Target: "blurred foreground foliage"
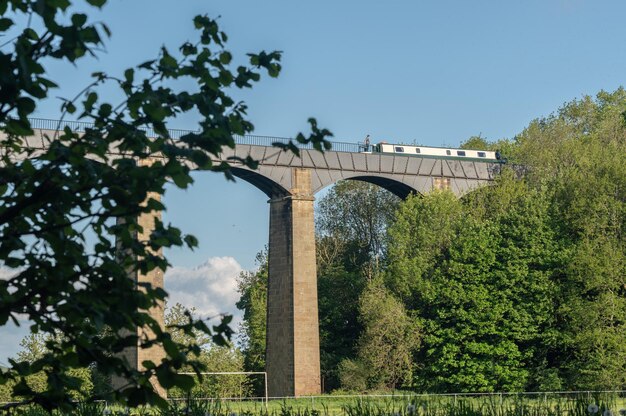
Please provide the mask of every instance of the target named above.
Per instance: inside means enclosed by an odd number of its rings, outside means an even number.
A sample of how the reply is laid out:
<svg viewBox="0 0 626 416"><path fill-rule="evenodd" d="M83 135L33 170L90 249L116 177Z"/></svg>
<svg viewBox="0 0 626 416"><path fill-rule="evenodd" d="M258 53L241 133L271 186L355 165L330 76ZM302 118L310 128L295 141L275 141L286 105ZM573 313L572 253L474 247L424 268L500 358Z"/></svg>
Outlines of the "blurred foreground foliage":
<svg viewBox="0 0 626 416"><path fill-rule="evenodd" d="M167 405L154 385L188 391L194 386L194 377L178 374L185 368L199 375L206 367L198 343L180 344L146 311L162 309L167 295L163 289L131 278L151 272L164 273L170 266L161 249L179 246L196 247L197 239L157 219L152 230L144 230L138 218L166 209L160 199L167 182L184 189L192 184L191 168L223 173L231 180L230 161L256 169L257 162L249 158L215 162L224 147L234 147L234 136L250 133L254 127L246 118L247 105L228 96L232 90L250 88L265 74L275 78L281 70L279 51L250 53L245 65L233 66L233 56L226 48L227 37L216 20L201 14L192 20L198 37L173 51L163 46L154 59L127 69L120 74L92 73L92 82L77 95L63 100L57 130L42 138L43 148L36 148L24 138L34 134L29 118L58 86L47 71L48 65L80 66L84 58L101 56L110 32L105 22L94 21L88 12L106 6L107 0L0 0L0 137L0 265L13 271L0 282L0 324L29 322L31 334L43 337L44 348L35 359L10 359L9 369L0 373L0 386L9 387L22 404L34 403L46 409L72 409L74 393L89 394L82 368L97 368L104 378L119 377L125 384L99 392L90 399L109 398L131 405L146 404ZM231 333L228 317L212 328L188 313L177 329L188 335L204 333L217 345L225 345ZM311 144L314 149L328 149L327 132L310 119L312 135L297 134L295 141L277 147L298 153L297 144ZM143 361L139 369L122 358L120 353L139 344L140 348L163 347L165 358ZM194 131L173 139L167 125L183 113L191 113L199 121ZM65 121L68 116L88 123L80 131ZM119 102L107 102L100 98L104 89Z"/></svg>

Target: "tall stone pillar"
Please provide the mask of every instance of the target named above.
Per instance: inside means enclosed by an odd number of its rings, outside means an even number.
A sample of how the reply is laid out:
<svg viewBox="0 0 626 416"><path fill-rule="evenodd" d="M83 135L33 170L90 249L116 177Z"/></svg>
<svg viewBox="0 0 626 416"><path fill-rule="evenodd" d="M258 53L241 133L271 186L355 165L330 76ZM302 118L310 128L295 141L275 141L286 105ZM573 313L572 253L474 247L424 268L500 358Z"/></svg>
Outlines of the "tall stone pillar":
<svg viewBox="0 0 626 416"><path fill-rule="evenodd" d="M311 190L310 171L303 169L292 169L292 187L288 196L270 199L269 273L267 307L266 370L268 374L268 392L271 397L294 396L320 394L321 390L320 372L319 331L316 262L313 206L314 200Z"/></svg>
<svg viewBox="0 0 626 416"><path fill-rule="evenodd" d="M146 369L141 362L148 360L158 365L165 356L165 351L161 345L154 345L148 348L141 348L137 345L125 349L121 354L123 358L127 360L131 367L142 371ZM134 279L137 284L149 284L153 287L163 288L164 284L163 272L159 269L154 269L150 272L146 274L135 271L130 274L130 278ZM161 219L161 212L146 214L141 214L138 219L138 223L142 227L143 231L136 236L140 241L147 241L155 227L155 219ZM152 318L156 320L163 329L164 327L164 303L159 301L158 305L152 308L148 312ZM140 342L143 339L151 339L155 336L153 331L149 328L137 327L136 332ZM166 397L167 393L165 389L160 385L155 376L151 381L155 389L161 397ZM123 377L115 376L112 379L113 387L117 389L126 385L127 381ZM160 195L156 193L152 193L147 197L153 199L160 200Z"/></svg>

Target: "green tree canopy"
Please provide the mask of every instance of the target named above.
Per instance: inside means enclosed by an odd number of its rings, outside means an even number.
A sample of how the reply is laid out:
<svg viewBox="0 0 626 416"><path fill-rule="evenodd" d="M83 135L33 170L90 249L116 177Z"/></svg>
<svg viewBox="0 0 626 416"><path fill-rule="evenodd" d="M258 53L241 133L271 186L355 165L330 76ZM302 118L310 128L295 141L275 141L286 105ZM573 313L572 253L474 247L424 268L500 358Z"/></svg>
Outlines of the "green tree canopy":
<svg viewBox="0 0 626 416"><path fill-rule="evenodd" d="M361 265L369 262L370 258L383 256L386 248L386 228L400 199L390 192L376 185L354 180L346 180L337 182L318 203L316 214L316 230L320 239L331 238L344 254L349 251L355 265ZM331 261L330 253L327 255ZM322 248L322 254L326 253Z"/></svg>
<svg viewBox="0 0 626 416"><path fill-rule="evenodd" d="M545 353L546 345L551 345L549 327L554 311L552 307L553 275L558 258L558 249L551 231L546 199L506 174L495 186L479 191L464 202L445 192L411 198L399 209L397 219L390 231L390 262L387 281L405 300L424 328L424 346L417 359L423 365L415 378L419 387L435 391L504 391L524 389L530 381L530 364L538 349Z"/></svg>
<svg viewBox="0 0 626 416"><path fill-rule="evenodd" d="M516 139L516 159L532 167L527 178L532 186L547 189L554 217L554 228L569 254L559 285L558 317L562 323L562 369L568 385L574 388L622 389L626 383L626 352L623 340L626 335L626 293L624 283L626 272L626 248L624 244L624 232L626 221L626 91L620 88L613 92L600 91L595 97L587 96L566 104L553 115L533 121Z"/></svg>
<svg viewBox="0 0 626 416"><path fill-rule="evenodd" d="M340 388L339 365L342 360L356 357L358 339L363 327L359 319L359 300L365 287L382 265L386 254L387 239L386 232L394 212L399 202L399 198L381 187L366 182L347 180L336 183L324 197L319 200L316 213L316 224L319 314L320 318L320 349L321 367L325 390Z"/></svg>
<svg viewBox="0 0 626 416"><path fill-rule="evenodd" d="M165 325L173 341L180 345L190 346L195 344L201 348L197 359L203 366L203 373L230 372L240 372L244 370L243 356L240 350L230 343L223 345L216 345L206 333L196 330L190 333L180 329L186 327L196 314L195 308L187 309L180 302L167 309L165 316ZM244 375L202 374L194 376L198 379L191 392L193 396L202 398L211 397L225 397L244 396L249 390L248 383ZM187 392L175 388L167 392L169 397L176 398L187 397ZM180 372L193 372L193 366L183 366Z"/></svg>
<svg viewBox="0 0 626 416"><path fill-rule="evenodd" d="M265 372L266 334L267 322L266 318L267 310L268 261L267 250L258 253L256 258L257 270L252 272L242 272L238 279L238 290L240 294L240 298L236 305L238 309L243 310L243 321L239 330L239 340L242 345L243 355L243 364L246 371ZM257 396L264 395L264 387L259 379L252 384Z"/></svg>
<svg viewBox="0 0 626 416"><path fill-rule="evenodd" d="M513 140L497 142L511 162L525 169L504 170L494 185L480 189L457 201L452 195L435 193L419 198L411 198L400 206L394 225L389 230L388 266L385 272L387 285L417 317L424 331L423 345L416 359L424 365L416 373L416 385L421 389L436 391L463 391L585 389L620 389L625 383L624 325L626 310L624 282L626 260L624 248L626 169L626 92L621 88L611 93L604 92L567 103L553 115L535 120Z"/></svg>
<svg viewBox="0 0 626 416"><path fill-rule="evenodd" d="M371 389L393 389L403 385L407 386L411 384L412 378L412 371L415 366L413 355L419 346L421 339L420 329L416 321L409 318L403 305L385 288L382 279L376 278L366 286L359 300L359 317L364 329L359 338L356 358L343 360L340 364L340 376L343 386L355 390L362 386Z"/></svg>

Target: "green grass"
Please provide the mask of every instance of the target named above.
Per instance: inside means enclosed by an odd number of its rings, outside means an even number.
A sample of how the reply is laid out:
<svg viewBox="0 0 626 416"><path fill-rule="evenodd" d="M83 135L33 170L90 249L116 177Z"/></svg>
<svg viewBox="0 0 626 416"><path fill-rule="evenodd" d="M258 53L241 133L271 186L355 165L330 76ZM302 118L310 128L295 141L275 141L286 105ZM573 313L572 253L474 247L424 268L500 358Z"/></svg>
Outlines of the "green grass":
<svg viewBox="0 0 626 416"><path fill-rule="evenodd" d="M589 405L594 404L598 406L597 416L603 415L605 410L611 410L613 416L620 415L619 410L626 407L624 395L616 393L564 393L554 394L450 395L364 396L352 397L332 395L279 400L261 401L240 401L199 399L172 401L168 409L143 408L127 409L117 406L108 406L103 403L80 404L73 413L54 412L55 416L66 416L73 415L84 416L107 415L113 416L132 415L176 416L180 415L201 416L327 416L335 415L350 416L555 416L587 416L595 414L589 412ZM13 415L33 416L48 415L40 409L30 407L11 411Z"/></svg>
<svg viewBox="0 0 626 416"><path fill-rule="evenodd" d="M578 393L574 394L532 394L472 395L436 395L378 396L345 397L332 395L316 397L281 400L271 400L268 405L268 413L280 415L293 414L298 415L306 412L324 415L367 416L415 416L482 415L493 416L526 415L532 416L547 415L589 415L588 408L589 404L596 403L599 408L598 416L608 409L617 416L620 409L626 407L626 400L617 393ZM257 402L228 402L224 404L229 410L238 414L258 414L264 410L264 404Z"/></svg>

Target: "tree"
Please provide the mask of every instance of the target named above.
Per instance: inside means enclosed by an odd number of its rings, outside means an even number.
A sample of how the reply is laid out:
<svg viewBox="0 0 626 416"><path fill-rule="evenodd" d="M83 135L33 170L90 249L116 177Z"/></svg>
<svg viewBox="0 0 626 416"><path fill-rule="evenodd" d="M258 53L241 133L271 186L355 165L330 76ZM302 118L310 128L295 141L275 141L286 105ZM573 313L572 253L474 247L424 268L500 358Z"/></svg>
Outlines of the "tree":
<svg viewBox="0 0 626 416"><path fill-rule="evenodd" d="M513 140L493 144L472 138L463 146L501 149L509 161L526 167L524 178L505 168L494 185L475 191L458 201L451 195L434 193L421 198L411 198L400 206L395 222L389 230L388 264L385 283L417 318L423 329L423 344L415 359L422 365L415 375L418 388L436 391L595 389L620 389L625 385L626 353L623 341L626 331L626 294L623 277L626 273L626 252L623 240L626 215L626 92L620 88L613 92L603 92L567 103L552 115L535 120Z"/></svg>
<svg viewBox="0 0 626 416"><path fill-rule="evenodd" d="M67 371L96 364L105 375L118 374L128 380L126 388L113 392L117 399L132 405L140 403L164 404L149 380L156 378L163 387L192 388L193 378L176 373L187 364L199 373L203 364L187 359L202 352L197 345L179 346L146 311L163 303L167 294L160 288L135 285L129 274L168 269L169 263L159 254L163 247L182 246L195 247L197 239L157 220L151 234L139 240L143 230L137 218L165 209L158 197L169 180L182 189L192 184L191 168L228 173L228 163L213 164L223 147L234 147L234 136L252 132L253 126L246 118L246 105L234 101L226 92L232 88L249 88L260 79L260 70L275 78L281 70L279 52L249 54L249 65L231 68L232 55L224 48L228 37L209 16L198 16L192 21L200 36L197 42L185 42L174 55L164 46L155 59L128 69L119 77L98 72L79 96L63 101L61 120L70 115L92 124L80 132L59 121L59 133L45 139L45 149L31 149L23 137L33 133L28 117L37 109L38 101L48 97L57 84L46 75L45 65L53 60L76 66L84 56L96 56L110 31L104 23L92 23L87 14L77 12L72 1L0 0L0 35L17 34L0 49L0 129L3 135L0 163L0 263L15 270L14 277L0 281L0 326L22 314L30 320L33 332L45 334L64 333L47 344L48 351L40 358L27 364L13 360L9 371L0 375L0 384L15 380L14 394L24 397L24 403L39 403L47 409L73 407L69 393L75 382ZM116 354L138 342L142 348L157 344L164 346L167 356L162 362L145 362L146 371L133 368ZM167 125L175 116L192 111L199 117L198 130L173 140ZM309 138L299 134L296 143L312 143L319 151L330 146L324 139L331 134L311 121L313 133ZM44 371L48 388L43 392L36 392L25 383L26 376ZM124 98L118 105L101 101L98 91L102 88L118 89ZM191 335L194 329L211 334L206 322L191 320L179 329ZM222 344L226 323L214 326L213 341ZM135 334L136 327L149 328L155 337L139 339ZM186 79L194 88L190 91L175 89L173 81ZM104 7L107 0L86 0L89 6ZM277 146L298 153L297 144L292 142ZM253 168L257 163L249 158L237 161ZM85 236L91 233L97 237L93 245Z"/></svg>
<svg viewBox="0 0 626 416"><path fill-rule="evenodd" d="M578 389L621 389L626 383L626 353L623 340L626 335L626 292L624 286L624 276L626 272L626 248L624 244L624 228L626 224L626 128L624 116L626 112L626 91L621 87L613 92L600 91L595 97L586 96L568 103L550 116L534 120L516 139L514 157L518 162L532 166L527 179L533 187L548 189L554 220L554 228L567 254L558 288L557 318L560 323L560 353L558 357L562 369L561 376L568 387Z"/></svg>
<svg viewBox="0 0 626 416"><path fill-rule="evenodd" d="M187 309L181 303L176 303L175 305L166 308L166 312L164 318L166 327L172 339L176 344L189 346L192 345L196 345L202 348L207 346L212 342L211 337L202 331L194 330L190 333L182 330L193 318L196 313L196 308Z"/></svg>
<svg viewBox="0 0 626 416"><path fill-rule="evenodd" d="M255 379L250 380L246 375L240 374L205 374L199 382L194 387L191 392L194 396L203 398L210 397L248 397ZM220 346L214 345L202 352L199 358L203 364L206 372L244 372L244 356L241 350L231 344L227 346Z"/></svg>
<svg viewBox="0 0 626 416"><path fill-rule="evenodd" d="M418 388L436 391L512 391L524 389L532 380L532 365L544 358L555 342L552 328L554 312L554 272L559 269L559 250L551 230L547 199L506 174L497 185L478 191L463 202L446 193L435 193L419 198L410 198L400 209L396 221L390 230L390 264L387 280L403 297L423 328L423 347L417 357L422 366L415 376Z"/></svg>
<svg viewBox="0 0 626 416"><path fill-rule="evenodd" d="M18 362L26 364L35 362L43 357L48 352L47 343L53 338L49 335L37 334L29 334L19 342L22 349L17 353L15 359ZM95 368L75 368L68 370L68 378L74 381L73 386L69 392L70 396L75 400L85 399L91 395L94 389L94 381L98 376L95 372ZM39 392L43 392L48 388L46 376L44 370L26 377L24 381L34 391ZM7 383L2 390L2 400L7 402L17 400L10 394L15 383ZM61 336L57 333L57 337Z"/></svg>
<svg viewBox="0 0 626 416"><path fill-rule="evenodd" d="M419 327L415 321L409 318L403 305L384 286L382 279L374 279L368 285L359 300L359 317L364 329L359 339L357 356L355 360L343 360L340 365L340 378L344 388L357 389L363 385L370 389L394 389L402 385L409 386L412 380L412 372L414 365L413 355L420 344L421 338Z"/></svg>
<svg viewBox="0 0 626 416"><path fill-rule="evenodd" d="M358 266L369 265L372 261L384 255L386 244L386 227L390 223L395 209L399 201L398 197L380 187L366 182L345 180L338 182L320 201L317 208L316 229L322 246L331 244L322 242L329 238L344 246L343 254L350 253L348 260ZM326 256L328 261L332 261L332 257ZM320 251L325 254L324 246Z"/></svg>
<svg viewBox="0 0 626 416"><path fill-rule="evenodd" d="M398 197L378 186L364 182L347 180L338 182L318 203L316 215L316 232L318 279L318 290L320 325L320 350L321 368L325 390L329 391L340 386L340 374L339 365L343 360L356 357L357 351L357 341L363 329L358 317L359 299L367 283L381 266L384 261L386 249L386 231L399 201Z"/></svg>
<svg viewBox="0 0 626 416"><path fill-rule="evenodd" d="M189 310L179 303L166 310L165 323L173 341L180 345L190 346L197 345L201 349L197 359L203 366L203 372L239 372L244 371L243 364L243 357L240 350L236 348L231 344L223 345L215 345L207 334L196 330L191 333L186 333L179 328L186 326L195 314L195 307ZM244 375L226 375L201 374L190 393L196 397L231 397L240 396L248 392L248 384ZM168 397L187 397L186 392L177 388L168 391ZM192 372L194 367L186 366L181 368L182 372Z"/></svg>
<svg viewBox="0 0 626 416"><path fill-rule="evenodd" d="M535 390L555 390L563 387L560 354L562 340L560 323L556 316L559 300L558 290L568 258L568 253L554 227L555 221L551 207L550 194L545 188L536 188L523 181L518 180L511 170L505 170L499 178L495 186L478 191L467 198L467 206L470 211L494 228L497 237L496 264L489 273L501 282L496 289L505 294L514 309L507 311L509 320L504 327L510 332L509 338L515 342L524 357L523 364L529 375L524 388Z"/></svg>
<svg viewBox="0 0 626 416"><path fill-rule="evenodd" d="M483 150L498 150L493 148L493 144L489 142L483 137L480 135L476 136L472 136L465 141L461 143L460 148L468 149Z"/></svg>
<svg viewBox="0 0 626 416"><path fill-rule="evenodd" d="M346 385L340 378L341 376L340 364L347 359L357 357L357 341L363 330L358 311L359 299L367 283L367 278L359 271L347 270L343 264L320 268L318 275L318 292L321 372L324 379L324 388L327 392Z"/></svg>
<svg viewBox="0 0 626 416"><path fill-rule="evenodd" d="M445 192L435 192L423 198L411 197L400 205L392 225L389 230L389 246L388 250L389 262L386 275L386 283L393 293L400 298L409 310L415 310L420 304L421 297L432 296L432 288L430 275L435 267L443 258L445 251L449 248L456 236L456 230L455 226L464 214L461 205L452 193Z"/></svg>
<svg viewBox="0 0 626 416"><path fill-rule="evenodd" d="M265 370L266 335L267 323L266 317L267 303L268 267L267 248L256 255L257 270L253 272L242 272L238 279L238 290L241 296L236 306L244 312L239 334L243 352L243 363L246 371L260 372ZM264 386L261 380L255 380L253 387L258 397L264 395Z"/></svg>

